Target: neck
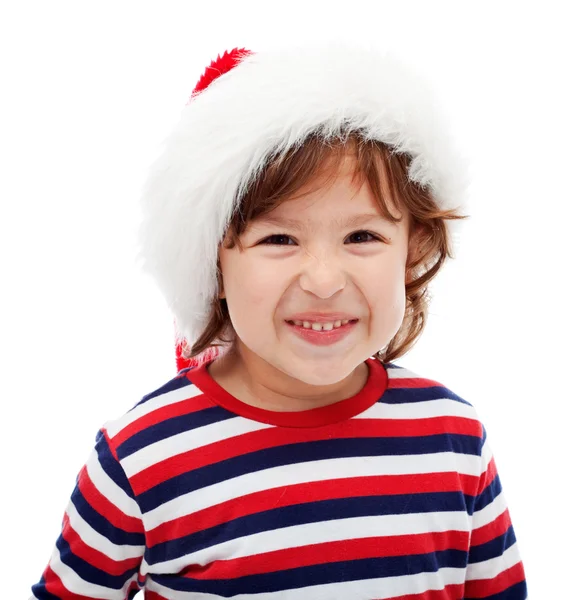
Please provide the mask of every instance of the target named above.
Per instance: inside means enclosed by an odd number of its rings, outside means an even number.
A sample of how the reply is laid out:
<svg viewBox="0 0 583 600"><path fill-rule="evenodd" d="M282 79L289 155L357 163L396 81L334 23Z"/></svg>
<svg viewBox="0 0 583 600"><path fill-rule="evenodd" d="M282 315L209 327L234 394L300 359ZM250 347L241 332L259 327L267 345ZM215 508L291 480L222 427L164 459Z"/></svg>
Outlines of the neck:
<svg viewBox="0 0 583 600"><path fill-rule="evenodd" d="M325 390L294 380L271 365L248 367L244 359L235 351L214 360L208 367L208 372L218 384L230 394L242 402L266 410L284 412L308 410L329 405L354 396L364 388L368 378L368 367L365 362L360 365L345 379L332 386L324 386Z"/></svg>

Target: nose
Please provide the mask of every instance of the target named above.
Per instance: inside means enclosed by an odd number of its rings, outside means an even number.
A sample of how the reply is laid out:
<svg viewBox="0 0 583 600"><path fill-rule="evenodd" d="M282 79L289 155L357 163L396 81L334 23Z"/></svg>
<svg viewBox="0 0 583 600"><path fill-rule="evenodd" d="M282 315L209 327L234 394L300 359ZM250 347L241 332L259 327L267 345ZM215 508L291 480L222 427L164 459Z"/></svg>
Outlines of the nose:
<svg viewBox="0 0 583 600"><path fill-rule="evenodd" d="M319 297L327 298L332 296L346 286L347 277L344 269L337 259L332 259L329 255L321 258L310 254L310 259L307 260L300 274L299 281L300 286L304 291L308 291Z"/></svg>

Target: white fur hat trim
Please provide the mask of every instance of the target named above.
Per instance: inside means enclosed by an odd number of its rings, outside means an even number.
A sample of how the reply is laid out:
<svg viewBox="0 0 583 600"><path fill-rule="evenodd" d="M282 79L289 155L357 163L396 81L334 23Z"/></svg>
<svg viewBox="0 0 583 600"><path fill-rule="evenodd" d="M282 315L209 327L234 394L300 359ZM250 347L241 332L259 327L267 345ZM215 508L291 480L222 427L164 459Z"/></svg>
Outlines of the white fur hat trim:
<svg viewBox="0 0 583 600"><path fill-rule="evenodd" d="M431 189L436 200L445 208L464 208L467 183L467 165L454 146L450 131L431 91L421 79L394 58L383 52L340 42L329 42L258 52L247 56L236 66L216 79L184 108L175 128L166 139L162 153L151 166L140 200L143 215L138 234L138 257L145 272L153 276L174 316L177 334L190 345L198 339L208 321L212 301L218 292L216 265L218 250L236 207L237 196L261 169L271 154L288 149L317 129L330 136L346 128L362 130L368 137L390 145L413 156L408 178ZM460 221L447 221L453 235Z"/></svg>

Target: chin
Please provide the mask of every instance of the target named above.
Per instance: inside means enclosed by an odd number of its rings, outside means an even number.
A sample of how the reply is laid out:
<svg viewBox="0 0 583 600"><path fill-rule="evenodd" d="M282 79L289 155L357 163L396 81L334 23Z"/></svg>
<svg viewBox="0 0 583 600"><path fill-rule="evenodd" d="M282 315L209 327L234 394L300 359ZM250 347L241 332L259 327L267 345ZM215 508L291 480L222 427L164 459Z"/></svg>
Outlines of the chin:
<svg viewBox="0 0 583 600"><path fill-rule="evenodd" d="M350 358L345 356L341 359L337 356L331 355L327 357L315 358L312 356L300 357L294 356L288 360L284 360L284 364L279 367L276 363L274 366L291 377L312 386L326 386L336 384L350 376L358 366L365 362L368 357L361 358Z"/></svg>

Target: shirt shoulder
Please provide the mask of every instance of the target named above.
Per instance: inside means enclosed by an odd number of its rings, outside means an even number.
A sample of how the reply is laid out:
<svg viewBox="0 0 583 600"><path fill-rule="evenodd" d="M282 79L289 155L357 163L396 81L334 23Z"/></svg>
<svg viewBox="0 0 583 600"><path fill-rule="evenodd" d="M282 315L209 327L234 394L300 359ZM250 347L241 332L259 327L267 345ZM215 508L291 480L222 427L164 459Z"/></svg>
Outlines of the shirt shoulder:
<svg viewBox="0 0 583 600"><path fill-rule="evenodd" d="M191 427L198 418L208 422L210 417L209 412L217 412L217 405L211 400L186 377L186 372L190 369L184 369L175 376L144 396L121 416L107 421L101 428L110 440L113 449L121 460L126 456L161 439L165 439L178 432L185 422Z"/></svg>
<svg viewBox="0 0 583 600"><path fill-rule="evenodd" d="M408 415L412 418L420 418L424 416L428 418L449 417L469 420L474 422L474 427L480 430L483 428L478 412L474 404L440 380L428 377L413 370L391 362L383 363L387 371L388 377L387 391L380 400L381 404L401 407L400 415ZM484 433L480 431L480 438Z"/></svg>

